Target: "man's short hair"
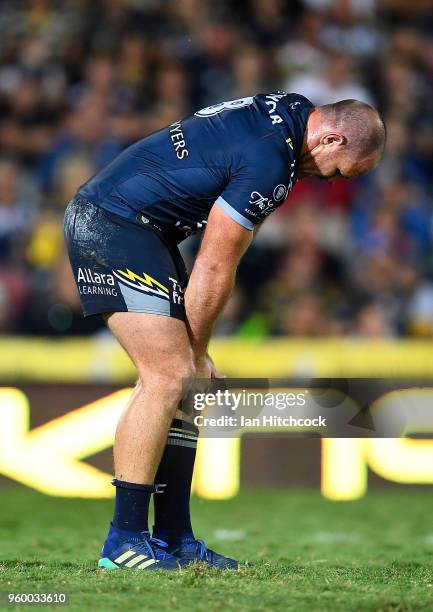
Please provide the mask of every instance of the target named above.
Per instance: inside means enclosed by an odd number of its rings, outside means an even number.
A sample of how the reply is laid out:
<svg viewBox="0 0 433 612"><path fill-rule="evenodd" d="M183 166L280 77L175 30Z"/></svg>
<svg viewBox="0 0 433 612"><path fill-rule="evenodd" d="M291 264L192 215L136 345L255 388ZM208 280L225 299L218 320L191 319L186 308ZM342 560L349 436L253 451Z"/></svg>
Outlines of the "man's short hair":
<svg viewBox="0 0 433 612"><path fill-rule="evenodd" d="M363 158L367 157L377 151L381 156L385 147L386 137L386 128L383 120L377 110L371 106L363 102L352 99L348 99L320 107L322 111L329 120L341 133L347 137L349 149L353 151L358 157Z"/></svg>

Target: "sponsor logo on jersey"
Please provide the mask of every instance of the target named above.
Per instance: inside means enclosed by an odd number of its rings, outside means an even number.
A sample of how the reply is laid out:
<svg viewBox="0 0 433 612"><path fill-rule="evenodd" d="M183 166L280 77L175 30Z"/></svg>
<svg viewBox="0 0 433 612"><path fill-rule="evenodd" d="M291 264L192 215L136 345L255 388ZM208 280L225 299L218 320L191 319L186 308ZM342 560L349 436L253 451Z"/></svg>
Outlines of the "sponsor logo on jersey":
<svg viewBox="0 0 433 612"><path fill-rule="evenodd" d="M264 197L260 192L256 191L251 191L249 203L257 208L261 211L261 215L267 215L271 213L274 208L276 204L283 202L286 198L289 192L290 187L288 187L283 184L279 184L273 188L273 197L271 198Z"/></svg>
<svg viewBox="0 0 433 612"><path fill-rule="evenodd" d="M158 281L146 273L138 274L126 268L126 271L120 270L113 270L113 274L121 284L127 285L139 291L153 294L164 298L169 299L169 289Z"/></svg>
<svg viewBox="0 0 433 612"><path fill-rule="evenodd" d="M261 195L258 191L252 191L250 195L250 198L249 203L256 206L261 210L265 210L267 207L272 206L272 200ZM271 204L268 203L271 202Z"/></svg>
<svg viewBox="0 0 433 612"><path fill-rule="evenodd" d="M288 188L283 184L279 184L274 188L273 193L273 198L275 202L279 202L284 200L287 196Z"/></svg>
<svg viewBox="0 0 433 612"><path fill-rule="evenodd" d="M171 141L178 159L181 160L189 156L189 152L186 146L186 143L184 135L182 131L182 126L180 120L170 125L170 129L169 129Z"/></svg>
<svg viewBox="0 0 433 612"><path fill-rule="evenodd" d="M184 299L183 290L177 279L170 277L169 278L169 279L172 284L172 299L173 303L178 304L179 304L183 303Z"/></svg>
<svg viewBox="0 0 433 612"><path fill-rule="evenodd" d="M77 279L78 290L81 295L106 295L117 296L116 284L113 275L105 273L96 272L88 268L83 268L79 267Z"/></svg>

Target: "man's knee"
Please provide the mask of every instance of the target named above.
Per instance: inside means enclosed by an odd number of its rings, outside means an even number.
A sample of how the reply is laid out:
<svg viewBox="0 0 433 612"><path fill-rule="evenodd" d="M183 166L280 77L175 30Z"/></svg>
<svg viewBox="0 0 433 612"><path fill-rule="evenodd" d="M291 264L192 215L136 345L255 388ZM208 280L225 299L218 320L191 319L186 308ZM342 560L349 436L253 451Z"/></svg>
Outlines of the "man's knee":
<svg viewBox="0 0 433 612"><path fill-rule="evenodd" d="M183 395L187 392L193 381L195 376L195 367L192 358L187 357L183 358L175 358L166 360L150 370L147 368L141 368L138 363L139 379L138 384L144 390L157 392L169 398L173 398L175 402L179 401Z"/></svg>

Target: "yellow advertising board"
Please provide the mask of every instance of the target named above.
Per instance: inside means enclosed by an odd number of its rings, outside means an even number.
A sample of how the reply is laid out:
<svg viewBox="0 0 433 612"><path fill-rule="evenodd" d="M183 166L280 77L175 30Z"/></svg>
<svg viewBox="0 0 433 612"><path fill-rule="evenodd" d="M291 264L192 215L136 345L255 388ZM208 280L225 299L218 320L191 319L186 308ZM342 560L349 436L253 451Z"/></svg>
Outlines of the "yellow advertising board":
<svg viewBox="0 0 433 612"><path fill-rule="evenodd" d="M110 497L113 493L108 473L89 464L85 459L112 446L117 418L130 395L134 371L126 356L111 339L96 340L34 341L7 339L0 340L0 380L5 382L0 388L0 474L49 495L89 497ZM230 340L218 340L212 346L219 367L232 376L334 376L433 376L433 353L429 342L382 342L377 344L342 341L293 342L286 340L268 341L260 344ZM368 469L387 480L405 484L433 484L433 439L344 439L321 440L321 487L324 496L336 500L356 499L366 493ZM196 494L211 499L223 499L235 495L239 491L242 438L202 438L199 444L193 488ZM28 396L19 388L22 381L83 383L89 381L127 383L125 387L30 429L31 408Z"/></svg>

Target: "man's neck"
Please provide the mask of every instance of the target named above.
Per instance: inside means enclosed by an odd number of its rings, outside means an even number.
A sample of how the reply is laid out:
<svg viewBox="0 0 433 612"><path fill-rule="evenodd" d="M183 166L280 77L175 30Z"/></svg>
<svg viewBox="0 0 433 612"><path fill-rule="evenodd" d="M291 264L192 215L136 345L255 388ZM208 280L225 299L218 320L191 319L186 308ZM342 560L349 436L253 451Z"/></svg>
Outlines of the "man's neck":
<svg viewBox="0 0 433 612"><path fill-rule="evenodd" d="M308 117L302 146L297 166L297 178L301 179L314 173L315 166L311 151L316 147L319 140L318 134L321 121L320 116L320 111L319 107L314 107L311 111Z"/></svg>

